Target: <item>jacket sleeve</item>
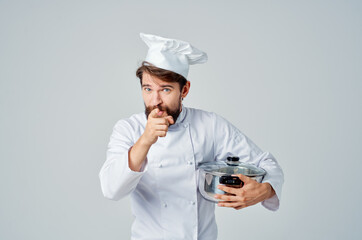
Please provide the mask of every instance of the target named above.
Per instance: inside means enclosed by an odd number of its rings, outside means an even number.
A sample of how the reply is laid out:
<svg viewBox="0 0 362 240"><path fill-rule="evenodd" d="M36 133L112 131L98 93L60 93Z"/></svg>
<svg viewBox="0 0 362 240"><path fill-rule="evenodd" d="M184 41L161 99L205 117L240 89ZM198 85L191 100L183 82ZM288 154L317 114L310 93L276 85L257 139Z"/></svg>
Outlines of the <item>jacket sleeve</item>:
<svg viewBox="0 0 362 240"><path fill-rule="evenodd" d="M238 129L225 119L215 114L214 121L214 152L215 160L225 160L227 157L232 155L240 157L240 161L250 163L262 168L267 172L262 181L270 183L276 194L272 197L263 201L261 204L266 208L270 210L275 211L279 209L282 189L282 186L284 182L284 175L282 170L275 158L268 152L264 152L257 146L246 136Z"/></svg>
<svg viewBox="0 0 362 240"><path fill-rule="evenodd" d="M144 163L140 172L133 171L129 168L128 157L128 153L135 142L134 137L134 130L131 124L125 120L119 120L114 127L111 135L106 154L106 160L99 173L101 187L104 197L113 200L118 200L126 196L134 190L143 175L147 170L147 159Z"/></svg>

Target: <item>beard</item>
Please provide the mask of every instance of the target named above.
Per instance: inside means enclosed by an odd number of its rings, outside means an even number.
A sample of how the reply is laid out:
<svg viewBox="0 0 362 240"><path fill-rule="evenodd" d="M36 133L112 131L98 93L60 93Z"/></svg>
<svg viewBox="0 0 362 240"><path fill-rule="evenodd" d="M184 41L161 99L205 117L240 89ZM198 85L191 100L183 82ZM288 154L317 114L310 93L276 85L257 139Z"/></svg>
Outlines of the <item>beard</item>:
<svg viewBox="0 0 362 240"><path fill-rule="evenodd" d="M165 106L158 106L160 105L154 106L148 106L148 108L145 104L145 113L148 120L148 118L149 114L156 108L157 108L161 111L166 111L167 115L172 116L175 123L181 111L181 97L179 100L178 107L175 109L171 110L169 107Z"/></svg>

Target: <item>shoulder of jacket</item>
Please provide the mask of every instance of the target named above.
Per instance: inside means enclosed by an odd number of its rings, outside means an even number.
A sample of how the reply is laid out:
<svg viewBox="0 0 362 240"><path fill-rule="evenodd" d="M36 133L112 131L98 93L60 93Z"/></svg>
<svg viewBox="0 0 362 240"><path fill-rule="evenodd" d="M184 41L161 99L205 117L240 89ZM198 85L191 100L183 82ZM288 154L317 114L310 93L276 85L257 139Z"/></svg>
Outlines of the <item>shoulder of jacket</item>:
<svg viewBox="0 0 362 240"><path fill-rule="evenodd" d="M217 114L213 112L208 111L200 109L187 107L187 111L191 114L189 115L200 117L200 116L204 117L208 117L213 118L217 116Z"/></svg>

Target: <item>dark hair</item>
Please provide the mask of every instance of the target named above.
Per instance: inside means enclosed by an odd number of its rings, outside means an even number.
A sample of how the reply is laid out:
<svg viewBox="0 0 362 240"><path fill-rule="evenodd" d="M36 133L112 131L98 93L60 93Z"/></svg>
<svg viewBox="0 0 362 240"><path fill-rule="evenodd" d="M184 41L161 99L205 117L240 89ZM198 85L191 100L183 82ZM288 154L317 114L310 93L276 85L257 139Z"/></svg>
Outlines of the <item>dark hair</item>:
<svg viewBox="0 0 362 240"><path fill-rule="evenodd" d="M142 84L142 77L144 72L145 72L162 80L162 81L171 82L178 82L180 87L180 91L182 91L182 89L185 85L187 81L186 78L179 74L172 71L167 70L159 68L150 63L146 61L143 61L141 65L136 71L136 75L140 80L141 86Z"/></svg>

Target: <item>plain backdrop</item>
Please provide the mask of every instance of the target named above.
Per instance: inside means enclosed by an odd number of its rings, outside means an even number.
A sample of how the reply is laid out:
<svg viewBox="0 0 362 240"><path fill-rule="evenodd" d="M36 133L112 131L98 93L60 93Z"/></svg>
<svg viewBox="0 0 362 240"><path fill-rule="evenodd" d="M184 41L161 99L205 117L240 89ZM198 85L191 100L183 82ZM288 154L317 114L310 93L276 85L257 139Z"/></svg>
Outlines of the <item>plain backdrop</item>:
<svg viewBox="0 0 362 240"><path fill-rule="evenodd" d="M133 220L129 196L117 202L105 199L101 192L98 173L105 160L106 149L113 126L118 120L143 111L143 103L138 80L134 72L146 55L147 48L138 35L142 32L187 41L208 54L210 60L205 64L192 66L189 75L191 90L183 105L218 113L238 127L261 148L272 153L283 168L285 177L280 209L276 212L268 211L259 204L239 211L218 207L216 211L220 239L361 239L362 189L359 183L361 170L362 106L362 2L345 0L261 1L256 0L220 1L64 1L34 1L0 0L0 240L79 239L130 239L130 228Z"/></svg>

